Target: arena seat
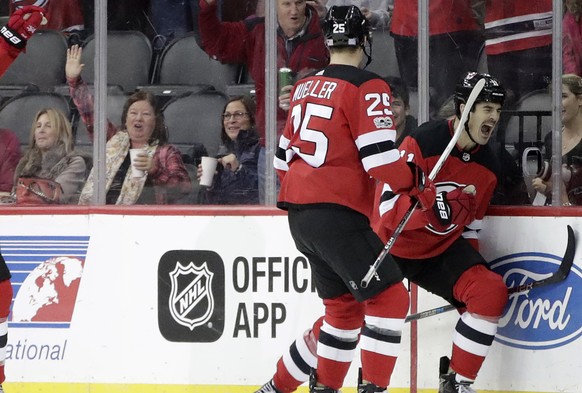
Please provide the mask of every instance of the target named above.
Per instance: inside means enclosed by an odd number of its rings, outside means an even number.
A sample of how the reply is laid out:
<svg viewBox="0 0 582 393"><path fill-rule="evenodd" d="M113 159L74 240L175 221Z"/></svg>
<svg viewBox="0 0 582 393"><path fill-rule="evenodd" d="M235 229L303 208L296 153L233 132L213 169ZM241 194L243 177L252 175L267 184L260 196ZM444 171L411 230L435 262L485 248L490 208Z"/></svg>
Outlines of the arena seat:
<svg viewBox="0 0 582 393"><path fill-rule="evenodd" d="M195 88L201 86L213 86L215 89L224 93L228 85L232 85L239 82L240 66L232 64L223 64L218 61L211 58L201 49L196 40L194 32L173 41L164 49L156 63L155 68L154 81L153 85L161 86L168 85L178 85L183 86L182 90L188 86Z"/></svg>
<svg viewBox="0 0 582 393"><path fill-rule="evenodd" d="M107 38L107 85L119 85L127 93L131 93L135 91L138 86L148 84L153 53L152 47L148 38L140 31L108 31ZM83 47L83 52L81 57L81 61L85 66L81 74L83 80L89 84L93 84L95 70L94 65L95 43L95 36L90 36Z"/></svg>
<svg viewBox="0 0 582 393"><path fill-rule="evenodd" d="M26 52L22 53L12 64L0 80L0 95L5 99L12 97L24 92L45 91L52 91L54 87L65 82L65 69L66 59L67 41L65 37L61 32L54 30L38 30L30 39L27 44Z"/></svg>
<svg viewBox="0 0 582 393"><path fill-rule="evenodd" d="M505 145L515 158L520 157L526 147L533 146L542 147L545 134L551 131L551 96L547 89L543 89L533 91L523 96L518 103L515 111L510 111L511 117L507 124L505 132ZM523 126L520 126L520 117L523 122Z"/></svg>
<svg viewBox="0 0 582 393"><path fill-rule="evenodd" d="M196 143L203 144L210 156L216 156L220 142L220 134L222 127L221 115L228 98L225 94L217 91L205 91L198 93L187 93L172 99L164 106L163 111L169 136L169 142L175 145L185 154Z"/></svg>
<svg viewBox="0 0 582 393"><path fill-rule="evenodd" d="M71 112L68 100L63 96L59 94L51 92L36 92L34 93L23 93L11 98L0 106L0 123L2 127L12 130L18 136L23 152L28 145L29 141L31 128L36 115L41 109L48 108L54 108L60 110L68 118Z"/></svg>

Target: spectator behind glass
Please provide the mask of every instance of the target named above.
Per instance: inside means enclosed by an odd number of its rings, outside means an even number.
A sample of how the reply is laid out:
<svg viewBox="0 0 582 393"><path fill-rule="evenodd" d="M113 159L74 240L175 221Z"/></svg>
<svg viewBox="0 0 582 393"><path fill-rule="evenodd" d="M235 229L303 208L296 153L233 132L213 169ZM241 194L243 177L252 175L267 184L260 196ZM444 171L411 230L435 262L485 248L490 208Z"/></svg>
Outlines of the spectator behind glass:
<svg viewBox="0 0 582 393"><path fill-rule="evenodd" d="M217 172L214 177L213 186L206 190L207 196L207 203L214 204L258 204L258 181L257 164L260 147L258 134L255 128L255 103L249 96L237 96L228 101L223 111L223 125L221 133L221 139L222 143L218 150L219 164ZM202 166L198 165L198 178L202 177Z"/></svg>
<svg viewBox="0 0 582 393"><path fill-rule="evenodd" d="M582 23L581 19L582 13L582 0L565 0L566 11L563 18L563 74L575 74L582 77Z"/></svg>
<svg viewBox="0 0 582 393"><path fill-rule="evenodd" d="M107 30L134 30L141 31L149 37L152 37L151 26L148 14L150 0L107 0ZM81 0L85 23L86 35L94 34L95 26L94 27L95 11L95 0Z"/></svg>
<svg viewBox="0 0 582 393"><path fill-rule="evenodd" d="M438 110L454 90L458 80L465 72L477 69L479 54L483 44L482 30L475 16L469 0L432 0L429 4L429 66L430 108L431 118L435 117ZM394 6L390 30L394 40L395 52L401 77L408 88L417 90L418 78L418 0L394 0Z"/></svg>
<svg viewBox="0 0 582 393"><path fill-rule="evenodd" d="M154 49L160 50L173 40L184 36L189 32L193 31L198 35L198 15L199 11L198 0L157 0L151 2L150 9L151 21L154 32L154 36L153 43ZM251 16L264 16L263 0L218 0L217 5L219 19L223 21L239 21ZM257 11L257 3L261 3L260 12Z"/></svg>
<svg viewBox="0 0 582 393"><path fill-rule="evenodd" d="M261 151L258 164L259 182L259 199L263 204L266 166L265 141L265 27L264 18L254 18L239 22L220 22L218 18L216 0L200 0L199 26L202 45L205 52L223 62L247 65L250 74L255 82L257 106L256 119L258 132L260 136ZM277 68L289 67L295 76L322 68L329 63L329 54L325 45L319 19L314 9L303 0L277 0L277 18L278 22L277 47ZM277 108L277 139L282 131L287 115L285 110ZM292 86L287 86L285 90L287 98ZM268 147L274 149L275 145Z"/></svg>
<svg viewBox="0 0 582 393"><path fill-rule="evenodd" d="M14 179L16 184L17 179L21 177L36 177L50 179L60 184L62 192L59 202L65 204L76 204L81 190L85 182L88 170L91 166L91 159L84 153L74 150L74 142L71 125L67 118L61 111L51 108L40 110L37 114L31 128L29 144L29 148L16 167Z"/></svg>
<svg viewBox="0 0 582 393"><path fill-rule="evenodd" d="M401 78L392 76L383 77L390 87L392 95L391 100L391 111L392 109L395 124L396 134L395 143L398 147L404 138L417 128L418 122L416 118L409 114L410 105L409 96L409 91Z"/></svg>
<svg viewBox="0 0 582 393"><path fill-rule="evenodd" d="M325 17L327 10L334 6L342 6L355 5L359 8L374 29L384 29L389 27L394 0L356 0L352 1L342 0L307 0L306 3L314 8L321 19ZM264 16L264 6L265 0L258 0L256 16Z"/></svg>
<svg viewBox="0 0 582 393"><path fill-rule="evenodd" d="M124 106L121 118L124 129L118 130L109 120L107 125L106 166L106 203L122 205L141 204L170 204L184 197L191 189L191 182L179 150L174 146L167 143L167 134L161 110L157 107L155 96L148 92L138 91L130 96ZM67 52L66 75L73 101L77 108L91 138L94 136L93 122L94 118L93 107L93 98L87 86L80 76L83 66L80 62L82 49L75 44ZM90 204L93 193L93 172L91 172L79 200L79 204ZM140 153L132 166L129 154L129 148L143 148L146 152ZM146 173L144 177L132 177L132 167Z"/></svg>
<svg viewBox="0 0 582 393"><path fill-rule="evenodd" d="M11 193L13 187L15 170L18 163L22 156L20 146L19 140L15 133L7 129L0 129L0 195L3 193Z"/></svg>
<svg viewBox="0 0 582 393"><path fill-rule="evenodd" d="M552 60L551 44L552 40L552 0L513 0L509 1L487 0L485 15L485 50L487 57L488 72L500 80L508 91L508 95L504 108L511 110L522 96L531 91L546 88L551 78Z"/></svg>
<svg viewBox="0 0 582 393"><path fill-rule="evenodd" d="M572 74L567 74L562 76L562 151L562 161L563 165L562 178L564 182L562 192L562 204L567 205L571 204L578 205L582 205L582 91L582 77ZM546 177L542 178L538 177L532 180L532 184L535 190L551 197L552 189L551 169L548 169ZM552 134L550 131L545 138L545 158L548 162L551 161L552 149Z"/></svg>

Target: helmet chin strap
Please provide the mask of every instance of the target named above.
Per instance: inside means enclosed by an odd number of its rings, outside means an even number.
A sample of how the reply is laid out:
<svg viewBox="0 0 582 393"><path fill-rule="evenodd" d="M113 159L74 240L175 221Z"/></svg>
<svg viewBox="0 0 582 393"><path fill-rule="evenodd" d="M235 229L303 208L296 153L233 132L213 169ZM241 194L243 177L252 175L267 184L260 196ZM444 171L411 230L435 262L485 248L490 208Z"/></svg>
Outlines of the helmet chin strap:
<svg viewBox="0 0 582 393"><path fill-rule="evenodd" d="M470 134L469 127L470 114L469 112L467 119L466 124L465 122L465 127L464 127L467 134L470 140L477 145L479 145L479 143L473 139L472 135Z"/></svg>
<svg viewBox="0 0 582 393"><path fill-rule="evenodd" d="M366 64L364 65L363 69L364 69L371 63L372 59L372 46L370 42L368 46L369 50L369 54L366 50L366 46L364 43L363 47L363 51L367 58ZM367 42L369 42L368 40Z"/></svg>

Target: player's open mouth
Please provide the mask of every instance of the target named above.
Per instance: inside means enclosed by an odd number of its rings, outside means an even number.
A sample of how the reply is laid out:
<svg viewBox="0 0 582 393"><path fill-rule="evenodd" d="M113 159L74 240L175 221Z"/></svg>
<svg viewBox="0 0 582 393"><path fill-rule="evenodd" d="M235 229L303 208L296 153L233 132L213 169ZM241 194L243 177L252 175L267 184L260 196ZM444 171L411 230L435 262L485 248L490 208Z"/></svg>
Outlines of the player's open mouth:
<svg viewBox="0 0 582 393"><path fill-rule="evenodd" d="M483 124L481 128L481 133L487 136L489 136L491 133L493 129L493 125Z"/></svg>

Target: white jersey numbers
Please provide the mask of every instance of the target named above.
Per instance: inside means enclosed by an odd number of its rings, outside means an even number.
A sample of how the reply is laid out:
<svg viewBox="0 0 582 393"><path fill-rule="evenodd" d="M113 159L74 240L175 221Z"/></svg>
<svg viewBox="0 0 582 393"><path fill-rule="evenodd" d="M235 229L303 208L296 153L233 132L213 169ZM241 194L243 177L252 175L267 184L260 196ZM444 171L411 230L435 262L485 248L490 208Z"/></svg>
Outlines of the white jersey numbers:
<svg viewBox="0 0 582 393"><path fill-rule="evenodd" d="M301 105L297 105L293 107L291 115L293 124L293 134L299 132L299 139L304 142L309 142L314 145L313 150L309 149L310 152L303 151L296 145L292 146L293 151L297 154L307 163L311 166L316 168L322 166L325 162L328 149L328 138L321 130L317 130L310 128L310 120L314 117L322 118L328 120L332 118L333 108L323 105L312 103L306 103L305 112L303 115Z"/></svg>
<svg viewBox="0 0 582 393"><path fill-rule="evenodd" d="M367 115L371 117L380 116L387 116L393 114L391 110L389 109L390 105L389 96L387 93L369 93L365 95L365 101L372 101L367 108ZM385 108L381 108L382 105Z"/></svg>

